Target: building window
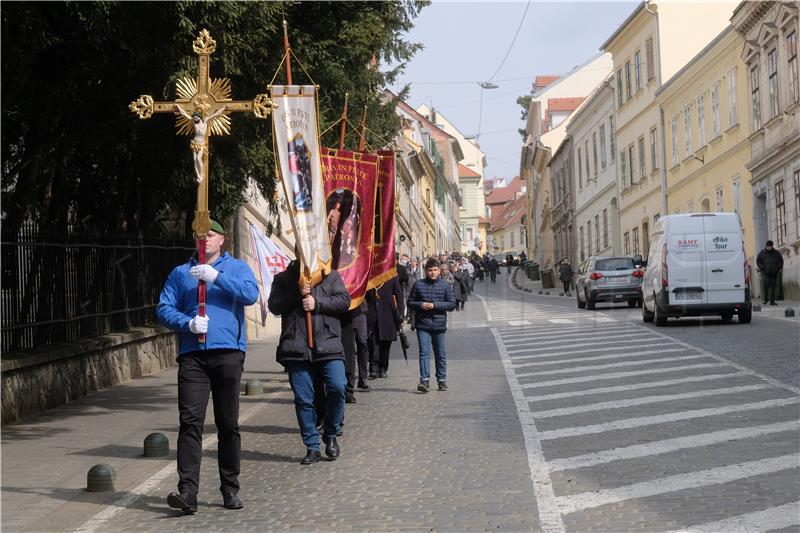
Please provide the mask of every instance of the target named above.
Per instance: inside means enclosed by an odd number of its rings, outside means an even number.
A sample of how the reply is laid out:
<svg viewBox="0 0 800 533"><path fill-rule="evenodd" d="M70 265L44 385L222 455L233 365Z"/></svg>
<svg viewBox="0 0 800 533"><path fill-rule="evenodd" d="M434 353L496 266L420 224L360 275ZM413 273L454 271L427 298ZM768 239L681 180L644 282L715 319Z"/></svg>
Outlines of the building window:
<svg viewBox="0 0 800 533"><path fill-rule="evenodd" d="M647 80L649 81L655 78L655 69L654 56L653 39L649 37L646 41L646 46Z"/></svg>
<svg viewBox="0 0 800 533"><path fill-rule="evenodd" d="M641 54L640 50L637 50L634 55L634 67L635 81L636 91L638 92L642 90L643 84L641 68Z"/></svg>
<svg viewBox="0 0 800 533"><path fill-rule="evenodd" d="M595 250L599 255L600 249L600 242L599 219L599 215L595 215L594 219L595 241Z"/></svg>
<svg viewBox="0 0 800 533"><path fill-rule="evenodd" d="M625 151L620 151L620 172L622 188L624 189L627 183L628 178L627 177L627 167L626 163L627 159Z"/></svg>
<svg viewBox="0 0 800 533"><path fill-rule="evenodd" d="M793 176L793 181L795 197L795 214L797 222L797 226L798 234L800 234L800 169L794 171Z"/></svg>
<svg viewBox="0 0 800 533"><path fill-rule="evenodd" d="M729 120L728 124L729 128L737 124L738 124L737 101L736 87L737 83L736 77L738 69L734 68L727 73L727 92L728 102Z"/></svg>
<svg viewBox="0 0 800 533"><path fill-rule="evenodd" d="M716 212L723 212L724 210L723 188L721 185L715 188L715 202Z"/></svg>
<svg viewBox="0 0 800 533"><path fill-rule="evenodd" d="M512 248L513 249L515 245L515 233L516 232L512 231L509 233L510 237L510 248Z"/></svg>
<svg viewBox="0 0 800 533"><path fill-rule="evenodd" d="M582 263L585 259L584 246L585 243L584 238L584 228L582 225L579 229L580 251L580 259Z"/></svg>
<svg viewBox="0 0 800 533"><path fill-rule="evenodd" d="M640 251L639 242L639 231L637 226L632 229L632 236L631 236L633 248L633 255L639 255Z"/></svg>
<svg viewBox="0 0 800 533"><path fill-rule="evenodd" d="M587 184L590 174L590 160L589 147L588 138L585 142L584 146L585 158L585 173L587 181Z"/></svg>
<svg viewBox="0 0 800 533"><path fill-rule="evenodd" d="M607 209L603 209L602 213L603 225L603 245L605 249L609 246L608 231L608 213Z"/></svg>
<svg viewBox="0 0 800 533"><path fill-rule="evenodd" d="M621 108L623 104L622 79L622 69L620 68L617 72L617 84L616 82L617 90L617 100L618 108Z"/></svg>
<svg viewBox="0 0 800 533"><path fill-rule="evenodd" d="M716 138L721 135L720 114L720 97L719 82L715 82L711 88L711 102L712 124L712 138Z"/></svg>
<svg viewBox="0 0 800 533"><path fill-rule="evenodd" d="M635 163L634 146L632 143L628 148L628 166L630 174L630 186L635 182Z"/></svg>
<svg viewBox="0 0 800 533"><path fill-rule="evenodd" d="M632 91L631 68L631 64L630 60L625 62L625 89L626 99L630 99L632 96Z"/></svg>
<svg viewBox="0 0 800 533"><path fill-rule="evenodd" d="M654 172L658 167L658 163L657 152L658 154L657 145L657 128L650 129L651 158L651 167Z"/></svg>
<svg viewBox="0 0 800 533"><path fill-rule="evenodd" d="M595 131L592 135L593 160L594 177L598 175L598 151L597 138L597 134Z"/></svg>
<svg viewBox="0 0 800 533"><path fill-rule="evenodd" d="M786 233L786 219L784 193L784 182L782 180L775 183L775 198L776 220L776 240L778 245L780 246L784 245Z"/></svg>
<svg viewBox="0 0 800 533"><path fill-rule="evenodd" d="M601 124L599 128L600 152L600 158L601 166L602 170L605 170L607 166L606 141L605 128L605 124Z"/></svg>
<svg viewBox="0 0 800 533"><path fill-rule="evenodd" d="M582 188L583 173L582 172L582 161L581 154L582 152L580 146L577 149L577 156L576 160L578 179L579 185L579 189Z"/></svg>
<svg viewBox="0 0 800 533"><path fill-rule="evenodd" d="M587 239L587 256L591 256L592 254L592 239L591 220L589 220L586 225Z"/></svg>
<svg viewBox="0 0 800 533"><path fill-rule="evenodd" d="M623 241L623 253L626 254L630 254L630 236L629 232L624 232Z"/></svg>
<svg viewBox="0 0 800 533"><path fill-rule="evenodd" d="M786 43L788 62L789 101L790 99L790 104L796 104L800 99L800 85L798 77L797 46L797 35L796 31L792 31L786 38Z"/></svg>
<svg viewBox="0 0 800 533"><path fill-rule="evenodd" d="M610 115L609 120L609 151L612 161L614 160L616 151L615 148L615 136L614 117Z"/></svg>
<svg viewBox="0 0 800 533"><path fill-rule="evenodd" d="M691 129L691 104L685 106L683 111L684 117L684 158L688 157L692 152Z"/></svg>
<svg viewBox="0 0 800 533"><path fill-rule="evenodd" d="M638 155L639 157L639 163L640 171L639 175L641 180L647 176L646 167L645 145L645 141L644 137L640 137L638 141L638 145L639 151Z"/></svg>
<svg viewBox="0 0 800 533"><path fill-rule="evenodd" d="M736 214L740 216L740 223L741 221L741 181L739 177L735 177L731 182L732 204L733 210Z"/></svg>
<svg viewBox="0 0 800 533"><path fill-rule="evenodd" d="M768 54L768 87L770 103L770 118L777 116L779 112L778 78L777 75L777 49L772 49Z"/></svg>
<svg viewBox="0 0 800 533"><path fill-rule="evenodd" d="M705 134L704 109L704 95L701 94L696 98L697 108L698 137L699 147L705 146L706 142Z"/></svg>
<svg viewBox="0 0 800 533"><path fill-rule="evenodd" d="M760 91L759 84L759 68L757 64L750 69L751 106L752 114L753 131L758 131L761 127Z"/></svg>
<svg viewBox="0 0 800 533"><path fill-rule="evenodd" d="M678 119L676 114L671 119L671 134L672 156L672 164L677 165L679 161L678 158Z"/></svg>
<svg viewBox="0 0 800 533"><path fill-rule="evenodd" d="M473 227L469 227L468 229L467 227L467 239L469 244L473 244L474 238L474 229Z"/></svg>

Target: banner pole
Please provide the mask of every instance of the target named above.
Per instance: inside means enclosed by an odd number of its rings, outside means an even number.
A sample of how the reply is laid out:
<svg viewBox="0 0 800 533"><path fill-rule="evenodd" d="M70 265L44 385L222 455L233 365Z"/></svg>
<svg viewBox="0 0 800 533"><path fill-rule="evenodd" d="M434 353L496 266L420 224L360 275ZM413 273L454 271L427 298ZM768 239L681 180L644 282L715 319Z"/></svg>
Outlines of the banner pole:
<svg viewBox="0 0 800 533"><path fill-rule="evenodd" d="M287 85L292 85L291 60L291 48L289 44L288 33L288 23L284 18L283 22L284 42L285 59L285 63L287 78Z"/></svg>
<svg viewBox="0 0 800 533"><path fill-rule="evenodd" d="M345 93L345 97L343 109L341 119L340 140L339 145L339 149L342 150L345 148L345 140L347 119L348 103L349 97L349 93Z"/></svg>
<svg viewBox="0 0 800 533"><path fill-rule="evenodd" d="M365 104L363 109L361 123L361 128L359 144L358 149L359 151L363 151L365 149L366 143L365 135L366 131L366 125L367 105Z"/></svg>

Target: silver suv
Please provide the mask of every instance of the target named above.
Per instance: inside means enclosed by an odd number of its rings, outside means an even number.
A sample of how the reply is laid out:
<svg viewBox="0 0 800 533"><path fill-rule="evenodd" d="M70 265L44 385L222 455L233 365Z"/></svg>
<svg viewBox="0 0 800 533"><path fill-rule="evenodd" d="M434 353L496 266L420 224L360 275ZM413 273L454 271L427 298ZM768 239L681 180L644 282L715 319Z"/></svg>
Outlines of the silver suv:
<svg viewBox="0 0 800 533"><path fill-rule="evenodd" d="M642 284L644 272L639 261L631 256L592 256L578 267L576 286L576 295L578 308L594 309L597 301L614 302L628 301L629 307L641 306L642 298Z"/></svg>

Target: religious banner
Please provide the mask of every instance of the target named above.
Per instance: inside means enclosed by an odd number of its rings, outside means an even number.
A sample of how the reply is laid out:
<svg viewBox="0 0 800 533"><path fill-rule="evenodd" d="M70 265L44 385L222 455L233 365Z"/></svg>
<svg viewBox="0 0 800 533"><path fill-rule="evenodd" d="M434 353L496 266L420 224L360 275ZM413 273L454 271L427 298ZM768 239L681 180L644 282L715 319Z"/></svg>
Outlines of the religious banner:
<svg viewBox="0 0 800 533"><path fill-rule="evenodd" d="M256 264L258 277L261 282L261 289L259 295L259 301L261 313L262 326L266 325L267 311L267 303L271 290L271 286L275 275L285 270L291 260L283 251L274 244L270 238L252 224L248 222L253 257L256 259Z"/></svg>
<svg viewBox="0 0 800 533"><path fill-rule="evenodd" d="M327 236L330 243L333 268L339 272L351 297L351 309L359 307L366 293L371 270L371 251L378 166L378 156L374 154L330 149L323 147L321 151L328 228Z"/></svg>
<svg viewBox="0 0 800 533"><path fill-rule="evenodd" d="M320 282L324 276L331 271L331 257L325 220L326 210L319 150L319 134L317 122L317 99L315 85L270 85L271 98L275 105L273 125L275 152L278 158L284 193L289 208L296 241L300 251L301 271L301 284L308 278L313 286Z"/></svg>
<svg viewBox="0 0 800 533"><path fill-rule="evenodd" d="M396 276L395 247L394 237L395 229L395 153L391 150L381 150L377 152L378 158L378 175L375 204L371 268L368 289L378 287L388 280Z"/></svg>

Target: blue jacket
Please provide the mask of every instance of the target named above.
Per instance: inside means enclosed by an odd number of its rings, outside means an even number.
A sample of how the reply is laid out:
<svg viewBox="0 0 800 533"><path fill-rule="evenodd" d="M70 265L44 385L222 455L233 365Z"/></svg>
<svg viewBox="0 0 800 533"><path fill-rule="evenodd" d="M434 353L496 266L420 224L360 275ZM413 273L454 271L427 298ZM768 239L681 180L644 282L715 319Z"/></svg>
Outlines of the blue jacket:
<svg viewBox="0 0 800 533"><path fill-rule="evenodd" d="M157 311L157 317L160 323L179 333L179 355L194 351L218 349L236 349L246 352L246 339L244 306L255 303L259 294L257 282L251 270L246 263L232 257L226 251L212 265L219 273L214 283L207 284L206 305L206 314L209 318L209 328L204 345L198 342L198 336L189 330L189 322L198 312L197 287L199 281L190 275L189 269L198 263L196 258L175 268L170 274L161 293Z"/></svg>
<svg viewBox="0 0 800 533"><path fill-rule="evenodd" d="M453 290L449 283L440 277L432 282L426 277L415 283L411 290L408 303L408 307L414 311L415 328L423 330L432 331L447 331L447 319L446 312L455 310L455 299ZM432 302L434 306L433 310L422 310L421 305L425 302Z"/></svg>

